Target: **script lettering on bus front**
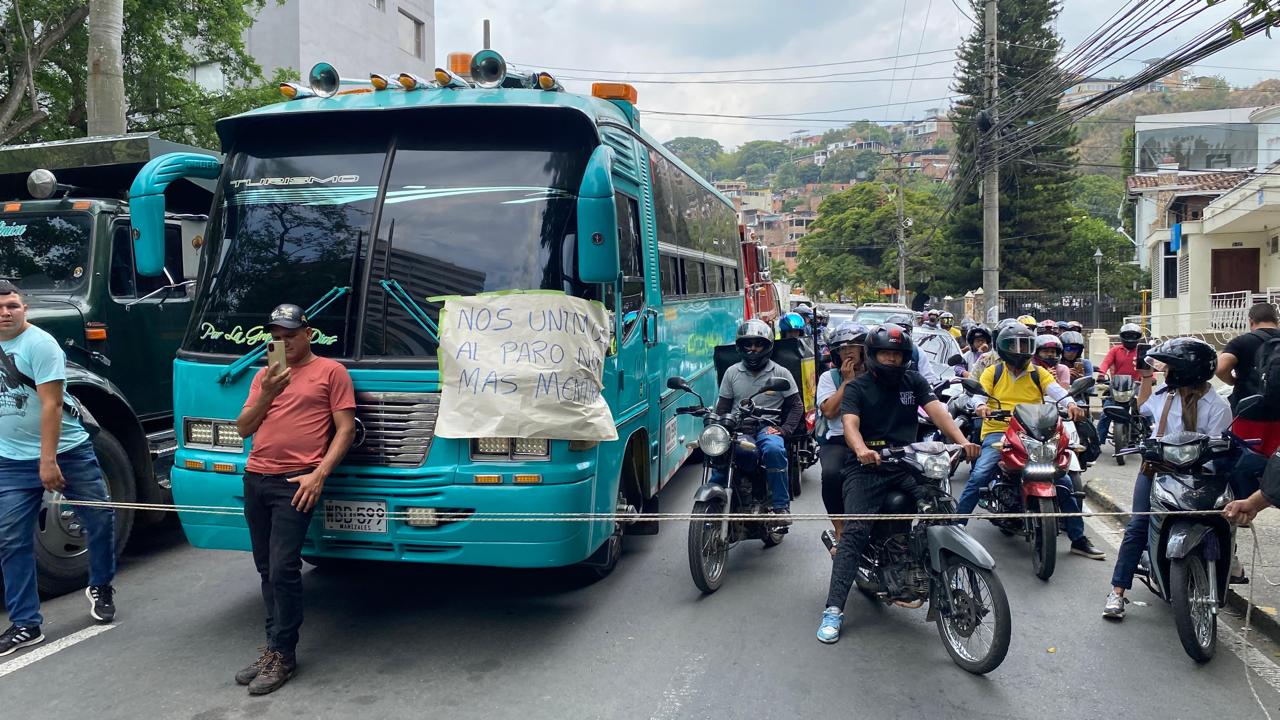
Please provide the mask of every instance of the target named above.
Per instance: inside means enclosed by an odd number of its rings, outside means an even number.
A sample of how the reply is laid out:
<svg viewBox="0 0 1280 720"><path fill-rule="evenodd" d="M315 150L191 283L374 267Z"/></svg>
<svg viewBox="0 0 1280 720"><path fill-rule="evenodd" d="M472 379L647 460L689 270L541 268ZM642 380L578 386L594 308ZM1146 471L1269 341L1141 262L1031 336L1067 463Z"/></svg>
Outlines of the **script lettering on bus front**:
<svg viewBox="0 0 1280 720"><path fill-rule="evenodd" d="M604 361L612 340L609 314L601 304L561 294L538 292L447 299L441 317L440 347L442 395L436 434L446 437L515 437L584 440L614 440L617 435L608 406L602 395Z"/></svg>
<svg viewBox="0 0 1280 720"><path fill-rule="evenodd" d="M227 342L239 345L257 345L272 339L270 331L264 325L259 325L248 328L238 325L226 331L217 328L211 323L205 322L201 324L200 339L206 339ZM312 345L329 346L336 344L338 336L326 334L317 328L311 327L311 341Z"/></svg>
<svg viewBox="0 0 1280 720"><path fill-rule="evenodd" d="M26 231L29 226L25 224L9 223L0 219L0 237L21 237Z"/></svg>
<svg viewBox="0 0 1280 720"><path fill-rule="evenodd" d="M230 181L231 186L237 188L246 187L269 186L320 185L326 185L340 183L354 183L359 181L359 175L335 175L323 178L311 176L281 177L268 177L252 179L235 179Z"/></svg>

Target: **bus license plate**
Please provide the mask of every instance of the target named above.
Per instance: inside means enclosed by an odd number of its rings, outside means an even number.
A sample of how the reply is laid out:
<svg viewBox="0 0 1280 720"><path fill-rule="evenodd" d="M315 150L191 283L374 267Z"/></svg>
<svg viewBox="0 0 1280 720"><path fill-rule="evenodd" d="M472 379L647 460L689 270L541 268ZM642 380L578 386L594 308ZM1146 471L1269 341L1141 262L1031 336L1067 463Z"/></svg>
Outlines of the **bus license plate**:
<svg viewBox="0 0 1280 720"><path fill-rule="evenodd" d="M325 500L324 525L325 530L364 533L386 533L386 506L385 502Z"/></svg>

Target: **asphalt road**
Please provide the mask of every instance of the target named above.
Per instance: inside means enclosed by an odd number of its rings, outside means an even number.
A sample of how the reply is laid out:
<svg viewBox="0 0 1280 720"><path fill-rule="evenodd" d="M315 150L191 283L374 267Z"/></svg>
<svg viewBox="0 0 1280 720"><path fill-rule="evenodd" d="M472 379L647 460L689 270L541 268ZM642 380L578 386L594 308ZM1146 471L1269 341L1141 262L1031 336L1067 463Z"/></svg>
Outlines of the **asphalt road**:
<svg viewBox="0 0 1280 720"><path fill-rule="evenodd" d="M75 594L46 602L46 654L32 663L33 648L0 661L0 717L64 720L69 717L222 720L241 718L638 718L1050 718L1263 717L1246 683L1246 667L1221 637L1217 658L1198 667L1181 651L1168 607L1140 588L1130 596L1142 602L1120 626L1100 618L1114 554L1114 530L1090 522L1095 542L1110 542L1108 563L1064 555L1050 583L1034 578L1027 546L980 522L971 531L994 554L1013 609L1013 642L1005 664L987 677L974 677L954 666L923 611L873 606L855 592L848 605L844 639L830 647L814 639L831 566L815 523L799 523L781 546L767 551L755 541L733 549L725 585L713 596L701 597L688 576L685 525L672 523L657 536L628 538L622 563L611 577L592 585L577 584L556 573L380 565L306 572L308 613L299 649L300 673L275 695L252 699L231 677L258 654L262 617L256 577L248 554L193 550L175 528L131 548L117 580L119 619L111 628L86 638L87 602ZM1276 650L1265 642L1253 654L1253 681L1266 708L1280 714L1280 669L1270 662ZM697 479L696 468L686 468L664 493L664 509L686 510ZM821 510L815 467L796 511Z"/></svg>

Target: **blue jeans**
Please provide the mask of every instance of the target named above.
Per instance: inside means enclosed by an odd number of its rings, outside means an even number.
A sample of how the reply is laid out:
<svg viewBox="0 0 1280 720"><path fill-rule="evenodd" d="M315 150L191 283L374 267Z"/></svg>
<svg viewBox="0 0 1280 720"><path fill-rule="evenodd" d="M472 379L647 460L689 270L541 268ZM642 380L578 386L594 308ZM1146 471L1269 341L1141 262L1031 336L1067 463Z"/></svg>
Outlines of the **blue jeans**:
<svg viewBox="0 0 1280 720"><path fill-rule="evenodd" d="M1147 546L1151 515L1133 515L1127 525L1119 548L1111 582L1113 587L1120 587L1127 590L1131 588L1135 571L1143 550ZM1131 508L1132 512L1139 513L1149 512L1151 508L1150 500L1151 478L1139 472L1135 483Z"/></svg>
<svg viewBox="0 0 1280 720"><path fill-rule="evenodd" d="M988 433L982 440L982 450L972 469L966 485L958 499L957 510L958 514L970 514L977 506L981 489L989 486L996 479L1000 451L992 446L1003 439L1003 433ZM1068 513L1080 512L1080 508L1072 491L1064 486L1057 487L1060 511ZM1082 517L1070 517L1065 519L1065 526L1068 537L1074 541L1084 536L1084 522Z"/></svg>
<svg viewBox="0 0 1280 720"><path fill-rule="evenodd" d="M789 509L789 483L787 475L788 462L784 439L781 435L769 434L762 429L756 433L754 440L756 452L748 451L735 446L735 463L740 472L753 473L762 462L769 487L773 509ZM713 469L711 482L721 485L725 484L727 479L725 470Z"/></svg>
<svg viewBox="0 0 1280 720"><path fill-rule="evenodd" d="M1114 402L1109 399L1104 399L1102 406L1104 410L1100 415L1097 425L1098 440L1100 445L1107 442L1107 435L1109 431L1111 420L1105 413L1105 407L1124 407L1124 405L1119 403Z"/></svg>
<svg viewBox="0 0 1280 720"><path fill-rule="evenodd" d="M34 544L38 516L44 491L39 481L39 460L0 460L0 563L3 569L6 608L11 623L20 626L39 626L43 623L37 589ZM114 511L103 508L74 507L74 510L88 537L89 585L109 585L114 578L116 567ZM105 501L110 499L92 444L87 442L58 455L58 464L67 483L62 493L69 500Z"/></svg>

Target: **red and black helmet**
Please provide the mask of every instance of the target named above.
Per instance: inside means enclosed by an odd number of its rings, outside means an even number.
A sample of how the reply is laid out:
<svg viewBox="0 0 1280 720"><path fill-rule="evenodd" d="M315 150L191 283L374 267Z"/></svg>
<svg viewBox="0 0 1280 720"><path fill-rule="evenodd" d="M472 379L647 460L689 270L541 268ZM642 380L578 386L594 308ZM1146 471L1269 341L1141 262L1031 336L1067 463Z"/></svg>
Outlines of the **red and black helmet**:
<svg viewBox="0 0 1280 720"><path fill-rule="evenodd" d="M870 328L866 337L864 362L875 378L882 382L895 383L900 381L913 354L913 343L910 331L895 325L887 324ZM889 366L882 363L877 355L881 351L898 351L902 353L902 363L898 366Z"/></svg>

